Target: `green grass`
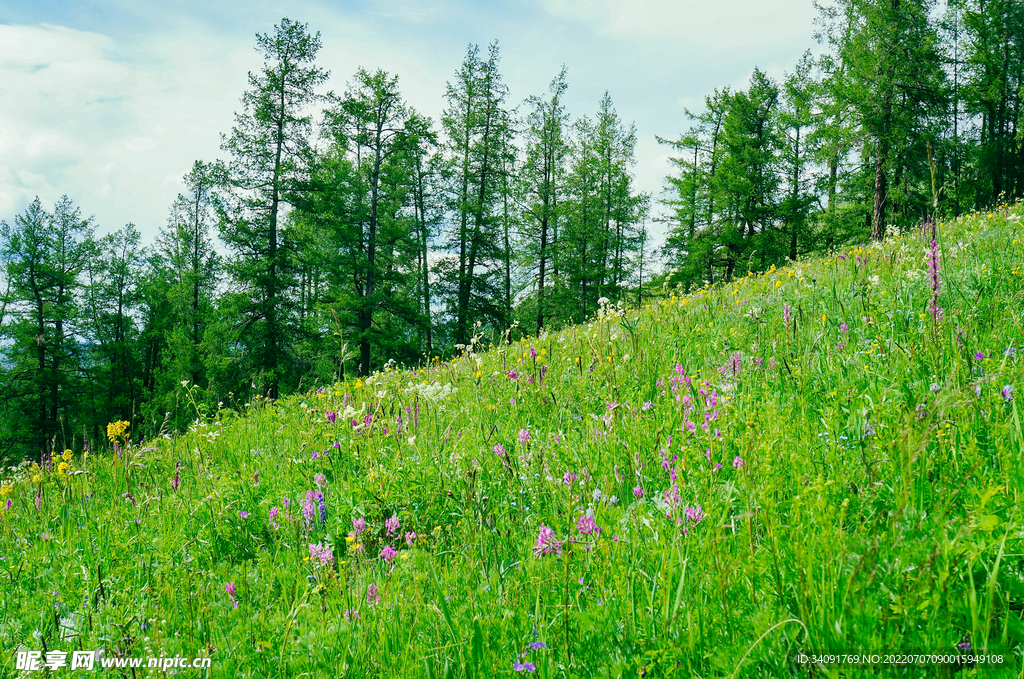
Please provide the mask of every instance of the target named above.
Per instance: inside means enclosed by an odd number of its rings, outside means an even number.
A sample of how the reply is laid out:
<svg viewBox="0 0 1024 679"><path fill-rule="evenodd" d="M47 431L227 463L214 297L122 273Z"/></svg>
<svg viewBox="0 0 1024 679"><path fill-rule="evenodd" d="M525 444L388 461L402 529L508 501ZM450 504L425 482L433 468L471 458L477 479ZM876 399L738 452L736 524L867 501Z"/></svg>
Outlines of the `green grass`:
<svg viewBox="0 0 1024 679"><path fill-rule="evenodd" d="M387 370L368 379L270 403L254 401L242 417L225 410L186 434L120 450L71 455L70 470L22 468L8 472L0 518L0 669L13 676L15 649L107 649L108 655L212 656L211 677L486 677L511 675L521 653L541 677L642 676L718 677L813 676L793 658L799 652L954 652L958 642L1007 658L1002 667L819 665L814 676L1020 676L1024 625L1024 522L1020 511L1024 469L1020 400L1024 392L1024 208L1010 208L940 226L943 322L932 321L926 243L916 233L687 295L665 291L645 308L412 371ZM308 528L299 505L325 474L326 525ZM559 553L533 554L541 525L568 541ZM309 559L311 542L330 546L336 559L324 567ZM576 521L590 510L600 534L579 535ZM386 536L385 519L399 518L399 536ZM399 553L390 566L378 556L387 544ZM348 541L358 517L364 517L367 531ZM379 587L379 604L366 602L369 584ZM699 505L705 518L695 522L684 510ZM234 582L237 609L224 589Z"/></svg>

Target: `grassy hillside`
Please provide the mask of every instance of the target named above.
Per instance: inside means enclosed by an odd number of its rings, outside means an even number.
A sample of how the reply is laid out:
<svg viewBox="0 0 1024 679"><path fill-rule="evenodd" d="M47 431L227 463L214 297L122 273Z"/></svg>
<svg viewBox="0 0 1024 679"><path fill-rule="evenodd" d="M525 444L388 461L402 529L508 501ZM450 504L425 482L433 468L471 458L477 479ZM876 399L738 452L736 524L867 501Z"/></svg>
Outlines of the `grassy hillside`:
<svg viewBox="0 0 1024 679"><path fill-rule="evenodd" d="M918 232L684 296L670 292L638 311L608 311L587 325L502 347L473 347L464 358L414 371L392 371L273 403L254 401L241 418L225 410L184 436L128 446L112 426L119 451L70 452L7 473L0 512L0 667L14 675L15 649L106 649L107 655L213 656L209 676L485 677L490 676L810 676L793 658L801 651L954 652L957 644L1008 656L1003 668L909 667L906 675L1019 676L1024 635L1024 518L1019 507L1024 478L1021 396L1024 388L1024 208L1011 208L939 226L936 248ZM830 665L812 676L846 676L853 668Z"/></svg>

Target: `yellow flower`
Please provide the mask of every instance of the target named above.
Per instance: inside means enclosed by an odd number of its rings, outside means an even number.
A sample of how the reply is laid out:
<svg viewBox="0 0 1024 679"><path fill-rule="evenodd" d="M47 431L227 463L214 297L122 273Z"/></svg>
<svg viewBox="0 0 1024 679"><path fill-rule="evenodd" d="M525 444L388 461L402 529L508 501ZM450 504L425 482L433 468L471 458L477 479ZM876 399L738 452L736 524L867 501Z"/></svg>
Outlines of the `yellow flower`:
<svg viewBox="0 0 1024 679"><path fill-rule="evenodd" d="M57 468L57 472L65 476L71 467L69 463L62 461Z"/></svg>
<svg viewBox="0 0 1024 679"><path fill-rule="evenodd" d="M350 535L345 537L346 542L350 543L354 542L355 538L352 536Z"/></svg>
<svg viewBox="0 0 1024 679"><path fill-rule="evenodd" d="M112 442L125 434L125 432L130 425L129 421L116 421L107 425L107 437Z"/></svg>
<svg viewBox="0 0 1024 679"><path fill-rule="evenodd" d="M363 387L363 383L361 379L357 379L355 386L356 389L360 389Z"/></svg>
<svg viewBox="0 0 1024 679"><path fill-rule="evenodd" d="M13 492L13 488L10 484L4 483L6 484L0 485L0 497L5 497Z"/></svg>
<svg viewBox="0 0 1024 679"><path fill-rule="evenodd" d="M37 484L41 483L43 477L39 474L35 474L32 478L32 482L33 484Z"/></svg>
<svg viewBox="0 0 1024 679"><path fill-rule="evenodd" d="M66 449L63 453L62 456L63 460L68 461L72 458L73 453L70 449Z"/></svg>

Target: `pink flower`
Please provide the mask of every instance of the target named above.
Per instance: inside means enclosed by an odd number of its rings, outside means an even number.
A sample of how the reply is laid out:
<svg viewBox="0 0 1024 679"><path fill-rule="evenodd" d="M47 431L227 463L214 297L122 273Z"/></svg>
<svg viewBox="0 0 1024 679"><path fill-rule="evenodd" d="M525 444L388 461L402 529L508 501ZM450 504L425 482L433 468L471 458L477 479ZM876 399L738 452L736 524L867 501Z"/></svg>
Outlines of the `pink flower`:
<svg viewBox="0 0 1024 679"><path fill-rule="evenodd" d="M390 536L398 532L400 527L398 516L394 515L385 521L386 536Z"/></svg>
<svg viewBox="0 0 1024 679"><path fill-rule="evenodd" d="M642 487L638 485L634 487L633 492L634 496L638 499L642 499L644 496L644 491Z"/></svg>
<svg viewBox="0 0 1024 679"><path fill-rule="evenodd" d="M229 600L233 603L235 609L239 608L239 603L235 597L237 590L234 581L228 582L225 587L225 593L229 596Z"/></svg>
<svg viewBox="0 0 1024 679"><path fill-rule="evenodd" d="M371 605L375 605L379 604L381 598L379 594L378 589L375 583L370 583L367 589L366 598L367 603Z"/></svg>
<svg viewBox="0 0 1024 679"><path fill-rule="evenodd" d="M390 563L397 555L397 551L390 545L387 545L382 548L380 556L386 562Z"/></svg>
<svg viewBox="0 0 1024 679"><path fill-rule="evenodd" d="M366 530L365 518L361 517L352 520L354 531L356 535L360 534Z"/></svg>
<svg viewBox="0 0 1024 679"><path fill-rule="evenodd" d="M555 540L555 534L553 529L542 525L540 528L538 538L533 550L537 557L554 552L561 556L561 549L564 542Z"/></svg>
<svg viewBox="0 0 1024 679"><path fill-rule="evenodd" d="M524 444L528 444L530 440L530 432L524 428L519 431L518 435L518 439L519 443Z"/></svg>
<svg viewBox="0 0 1024 679"><path fill-rule="evenodd" d="M416 532L405 532L405 538L406 544L410 547L412 547L417 537Z"/></svg>
<svg viewBox="0 0 1024 679"><path fill-rule="evenodd" d="M333 552L326 546L321 543L309 544L310 559L317 565L316 562L319 561L319 566L328 566L332 564L334 560Z"/></svg>
<svg viewBox="0 0 1024 679"><path fill-rule="evenodd" d="M686 507L685 513L687 518L694 523L699 523L707 516L700 505L696 505L695 507Z"/></svg>
<svg viewBox="0 0 1024 679"><path fill-rule="evenodd" d="M319 473L315 475L314 480L315 484L322 489L326 484L326 477L323 473Z"/></svg>
<svg viewBox="0 0 1024 679"><path fill-rule="evenodd" d="M596 525L594 518L586 514L579 517L576 523L578 531L582 535L598 535L601 531L600 527Z"/></svg>
<svg viewBox="0 0 1024 679"><path fill-rule="evenodd" d="M744 467L745 463L741 456L737 455L733 461L733 465L735 469L740 469Z"/></svg>

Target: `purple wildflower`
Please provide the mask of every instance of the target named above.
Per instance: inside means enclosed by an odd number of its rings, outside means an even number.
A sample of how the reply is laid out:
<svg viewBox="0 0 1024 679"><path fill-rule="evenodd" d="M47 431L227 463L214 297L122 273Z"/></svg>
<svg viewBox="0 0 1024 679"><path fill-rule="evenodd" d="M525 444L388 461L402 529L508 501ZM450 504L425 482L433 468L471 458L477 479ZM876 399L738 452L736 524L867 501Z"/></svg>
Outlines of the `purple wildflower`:
<svg viewBox="0 0 1024 679"><path fill-rule="evenodd" d="M405 533L405 538L406 544L410 547L412 547L417 537L416 533L411 531Z"/></svg>
<svg viewBox="0 0 1024 679"><path fill-rule="evenodd" d="M845 322L841 322L839 326L839 329L842 334L847 334L848 332L848 326Z"/></svg>
<svg viewBox="0 0 1024 679"><path fill-rule="evenodd" d="M1013 399L1013 393L1014 389L1012 385L1005 385L1001 390L1001 394L1005 402L1010 403Z"/></svg>
<svg viewBox="0 0 1024 679"><path fill-rule="evenodd" d="M929 257L928 261L929 267L929 275L932 291L932 295L929 310L935 323L942 320L944 313L943 309L938 304L938 298L941 291L942 280L941 275L941 268L939 258L939 249L935 233L935 227L933 223L932 228L933 233L930 245Z"/></svg>
<svg viewBox="0 0 1024 679"><path fill-rule="evenodd" d="M785 303L783 309L783 313L784 323L788 328L791 318L792 307L787 303Z"/></svg>
<svg viewBox="0 0 1024 679"><path fill-rule="evenodd" d="M324 473L319 473L315 475L314 480L315 484L322 489L326 484L326 477Z"/></svg>
<svg viewBox="0 0 1024 679"><path fill-rule="evenodd" d="M685 512L687 519L694 523L699 523L706 517L706 513L702 509L701 505L697 505L694 507L687 507Z"/></svg>
<svg viewBox="0 0 1024 679"><path fill-rule="evenodd" d="M538 538L533 550L538 558L546 554L556 552L560 557L562 546L565 542L556 540L554 530L544 525L540 527Z"/></svg>
<svg viewBox="0 0 1024 679"><path fill-rule="evenodd" d="M644 491L642 486L638 485L634 487L633 491L634 497L641 500L644 496Z"/></svg>
<svg viewBox="0 0 1024 679"><path fill-rule="evenodd" d="M598 535L601 531L600 527L596 525L594 518L586 514L579 517L576 523L578 531L582 535Z"/></svg>
<svg viewBox="0 0 1024 679"><path fill-rule="evenodd" d="M235 609L239 608L239 603L235 598L237 591L234 581L228 582L225 587L225 593L229 596L229 600L233 603Z"/></svg>
<svg viewBox="0 0 1024 679"><path fill-rule="evenodd" d="M500 444L495 444L493 450L494 454L500 457L505 457L507 450Z"/></svg>
<svg viewBox="0 0 1024 679"><path fill-rule="evenodd" d="M240 510L238 513L239 513L239 518L243 520L247 518L250 514L249 512Z"/></svg>
<svg viewBox="0 0 1024 679"><path fill-rule="evenodd" d="M353 608L351 609L346 609L343 614L346 622L350 623L359 622L359 611Z"/></svg>
<svg viewBox="0 0 1024 679"><path fill-rule="evenodd" d="M390 536L393 534L398 532L400 527L400 523L397 515L393 515L393 516L385 521L386 536Z"/></svg>
<svg viewBox="0 0 1024 679"><path fill-rule="evenodd" d="M650 401L645 401L640 409L645 412L651 408L653 407L653 403Z"/></svg>
<svg viewBox="0 0 1024 679"><path fill-rule="evenodd" d="M336 422L337 413L329 410L325 414L327 419L331 424L335 424Z"/></svg>
<svg viewBox="0 0 1024 679"><path fill-rule="evenodd" d="M521 428L518 434L518 439L519 443L524 444L528 444L530 440L530 434L528 430L529 429Z"/></svg>
<svg viewBox="0 0 1024 679"><path fill-rule="evenodd" d="M316 562L319 561L319 566L330 566L334 560L334 556L330 548L321 543L311 544L308 545L311 561L317 566Z"/></svg>
<svg viewBox="0 0 1024 679"><path fill-rule="evenodd" d="M1004 352L1004 356L1012 358L1015 357L1017 350L1014 346L1009 346Z"/></svg>
<svg viewBox="0 0 1024 679"><path fill-rule="evenodd" d="M378 591L377 585L374 583L370 583L368 587L367 586L366 599L367 603L371 605L375 605L379 604L381 598Z"/></svg>
<svg viewBox="0 0 1024 679"><path fill-rule="evenodd" d="M985 358L985 354L981 351L978 351L973 354L973 358L976 360L982 360Z"/></svg>
<svg viewBox="0 0 1024 679"><path fill-rule="evenodd" d="M746 466L742 456L736 455L733 461L733 465L735 469L740 469Z"/></svg>
<svg viewBox="0 0 1024 679"><path fill-rule="evenodd" d="M533 650L538 650L546 648L546 643L539 641L535 641L527 645Z"/></svg>
<svg viewBox="0 0 1024 679"><path fill-rule="evenodd" d="M268 522L277 530L279 526L276 521L279 513L279 508L276 506L272 506L268 513Z"/></svg>
<svg viewBox="0 0 1024 679"><path fill-rule="evenodd" d="M365 520L362 516L352 520L354 531L356 535L360 534L366 530L366 525Z"/></svg>
<svg viewBox="0 0 1024 679"><path fill-rule="evenodd" d="M380 555L385 562L390 563L397 555L397 551L393 547L389 545L385 545L382 549Z"/></svg>
<svg viewBox="0 0 1024 679"><path fill-rule="evenodd" d="M566 471L563 476L563 485L570 487L573 483L579 476L570 472Z"/></svg>
<svg viewBox="0 0 1024 679"><path fill-rule="evenodd" d="M535 664L531 662L522 663L518 662L514 662L513 667L514 671L525 671L531 673L535 671Z"/></svg>

